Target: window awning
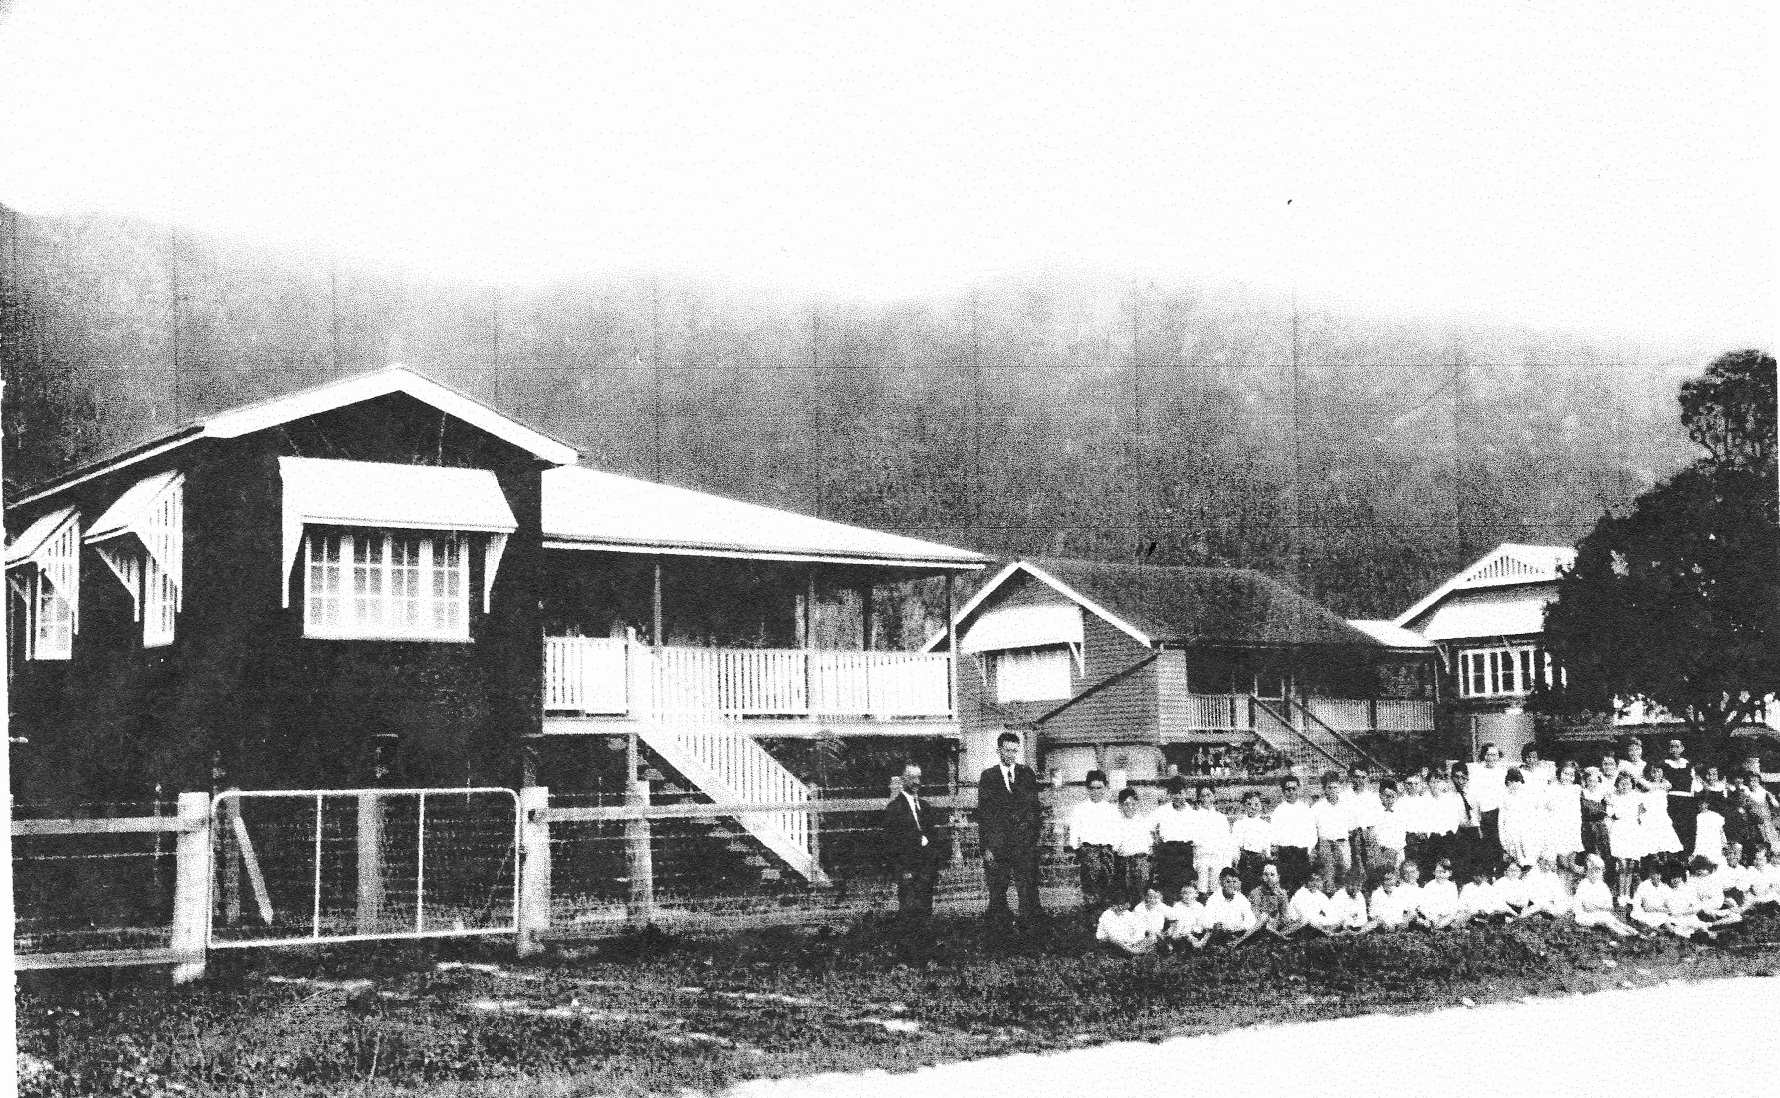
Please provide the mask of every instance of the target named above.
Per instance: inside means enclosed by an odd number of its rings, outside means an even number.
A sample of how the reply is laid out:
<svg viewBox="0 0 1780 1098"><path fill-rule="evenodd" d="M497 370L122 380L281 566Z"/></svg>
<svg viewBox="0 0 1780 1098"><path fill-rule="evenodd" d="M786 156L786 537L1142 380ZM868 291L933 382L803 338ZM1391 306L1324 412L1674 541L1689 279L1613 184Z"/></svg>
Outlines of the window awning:
<svg viewBox="0 0 1780 1098"><path fill-rule="evenodd" d="M38 557L53 550L51 544L64 525L77 516L74 507L64 507L43 515L33 522L6 548L5 565L7 569L27 564L44 564Z"/></svg>
<svg viewBox="0 0 1780 1098"><path fill-rule="evenodd" d="M1543 608L1557 596L1554 587L1471 591L1461 592L1438 607L1419 631L1430 641L1457 641L1543 633Z"/></svg>
<svg viewBox="0 0 1780 1098"><path fill-rule="evenodd" d="M1080 646L1083 642L1083 621L1080 606L1058 604L1002 607L983 614L967 629L960 641L960 651L968 654L1057 645Z"/></svg>
<svg viewBox="0 0 1780 1098"><path fill-rule="evenodd" d="M66 601L70 609L73 632L79 632L79 560L80 532L78 511L72 507L65 507L46 514L32 523L5 551L5 568L9 571L17 566L35 565L59 597Z"/></svg>
<svg viewBox="0 0 1780 1098"><path fill-rule="evenodd" d="M492 585L507 538L518 526L493 471L486 470L310 458L281 457L280 472L283 483L283 568L279 576L283 605L289 607L289 576L299 554L305 525L317 525L406 530L456 531L488 534L484 580L484 611L488 609Z"/></svg>
<svg viewBox="0 0 1780 1098"><path fill-rule="evenodd" d="M182 564L183 554L183 474L172 470L140 479L124 492L89 528L83 541L96 545L101 556L131 594L139 620L141 610L140 561L133 553L120 550L115 541L128 535L135 535L161 572L173 579L179 606L183 600Z"/></svg>

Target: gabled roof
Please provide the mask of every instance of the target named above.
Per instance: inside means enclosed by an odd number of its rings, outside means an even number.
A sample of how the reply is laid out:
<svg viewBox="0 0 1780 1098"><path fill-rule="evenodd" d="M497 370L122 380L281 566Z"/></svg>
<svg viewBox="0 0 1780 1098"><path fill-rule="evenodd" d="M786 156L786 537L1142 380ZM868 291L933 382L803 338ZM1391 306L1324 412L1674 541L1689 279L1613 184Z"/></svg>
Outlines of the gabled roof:
<svg viewBox="0 0 1780 1098"><path fill-rule="evenodd" d="M226 410L102 460L73 469L16 502L25 505L92 478L141 461L200 438L234 438L387 395L401 392L535 455L538 459L558 465L572 464L578 457L576 449L534 430L456 390L398 365Z"/></svg>
<svg viewBox="0 0 1780 1098"><path fill-rule="evenodd" d="M860 563L943 570L976 570L989 561L977 553L927 541L829 521L774 508L591 469L571 466L547 470L543 476L543 530L546 547L835 563Z"/></svg>
<svg viewBox="0 0 1780 1098"><path fill-rule="evenodd" d="M75 517L75 508L64 507L39 517L5 548L4 564L8 569L31 561L35 555L69 521Z"/></svg>
<svg viewBox="0 0 1780 1098"><path fill-rule="evenodd" d="M1056 559L1019 560L1003 569L961 609L957 621L964 624L999 589L1021 574L1046 585L1145 645L1224 645L1244 647L1281 647L1333 645L1377 647L1378 642L1334 613L1261 572L1244 569L1170 567ZM928 643L930 648L943 641L943 635Z"/></svg>
<svg viewBox="0 0 1780 1098"><path fill-rule="evenodd" d="M1455 575L1394 619L1394 625L1407 628L1450 595L1461 590L1500 587L1553 582L1559 579L1559 570L1574 564L1575 550L1567 547L1504 543Z"/></svg>

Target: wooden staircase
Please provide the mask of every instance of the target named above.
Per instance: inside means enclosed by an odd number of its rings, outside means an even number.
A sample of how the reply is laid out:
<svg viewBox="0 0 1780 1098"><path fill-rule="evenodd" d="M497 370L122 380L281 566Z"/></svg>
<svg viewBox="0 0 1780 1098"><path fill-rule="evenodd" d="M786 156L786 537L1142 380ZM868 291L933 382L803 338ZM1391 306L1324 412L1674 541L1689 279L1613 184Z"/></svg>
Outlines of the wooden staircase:
<svg viewBox="0 0 1780 1098"><path fill-rule="evenodd" d="M1340 771L1344 778L1349 768L1358 764L1374 774L1390 773L1390 768L1366 752L1345 735L1332 727L1294 699L1263 699L1251 696L1252 729L1258 738L1271 749L1289 757L1307 773L1331 769Z"/></svg>
<svg viewBox="0 0 1780 1098"><path fill-rule="evenodd" d="M809 789L734 722L679 714L638 721L639 739L667 765L715 804L809 804L813 799ZM745 812L734 815L735 828L723 821L714 821L710 834L746 860L757 859L763 880L776 879L780 874L745 840L750 839L810 884L823 888L831 883L815 857L815 817L809 812L789 810L769 812Z"/></svg>

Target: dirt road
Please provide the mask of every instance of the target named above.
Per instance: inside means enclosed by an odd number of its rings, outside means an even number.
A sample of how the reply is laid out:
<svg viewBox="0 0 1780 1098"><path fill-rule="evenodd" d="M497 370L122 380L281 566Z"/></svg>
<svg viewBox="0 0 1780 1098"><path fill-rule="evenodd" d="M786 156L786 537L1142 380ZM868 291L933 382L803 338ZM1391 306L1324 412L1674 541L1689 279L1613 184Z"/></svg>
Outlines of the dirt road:
<svg viewBox="0 0 1780 1098"><path fill-rule="evenodd" d="M1171 1039L1160 1043L1123 1042L1052 1054L1014 1056L943 1065L908 1074L834 1074L744 1084L729 1092L732 1098L1036 1098L1041 1095L1141 1094L1270 1095L1314 1094L1318 1098L1426 1098L1517 1098L1522 1095L1631 1093L1657 1095L1771 1092L1780 1085L1780 978L1743 978L1657 986L1399 1016L1380 1014Z"/></svg>

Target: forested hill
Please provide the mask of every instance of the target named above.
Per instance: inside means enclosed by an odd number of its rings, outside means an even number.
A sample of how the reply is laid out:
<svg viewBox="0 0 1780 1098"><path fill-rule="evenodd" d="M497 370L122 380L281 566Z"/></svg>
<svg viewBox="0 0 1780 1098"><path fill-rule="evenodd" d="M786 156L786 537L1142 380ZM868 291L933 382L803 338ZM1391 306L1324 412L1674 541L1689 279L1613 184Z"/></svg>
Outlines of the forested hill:
<svg viewBox="0 0 1780 1098"><path fill-rule="evenodd" d="M1530 330L1421 326L1307 311L1298 318L1296 372L1290 303L1233 286L1136 285L1034 276L896 304L798 300L680 278L599 278L537 288L453 284L111 218L46 219L0 216L4 284L7 494L62 468L171 429L207 411L399 361L464 390L582 448L589 464L1007 555L1074 556L1261 567L1350 616L1390 616L1461 564L1502 540L1567 543L1686 459L1673 393L1707 358L1660 360Z"/></svg>

